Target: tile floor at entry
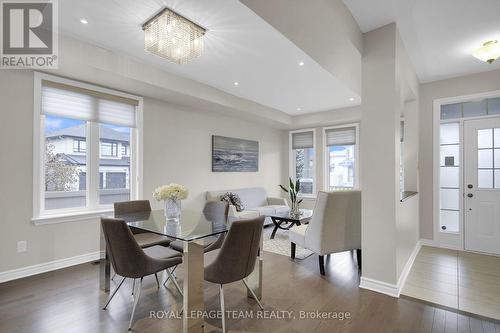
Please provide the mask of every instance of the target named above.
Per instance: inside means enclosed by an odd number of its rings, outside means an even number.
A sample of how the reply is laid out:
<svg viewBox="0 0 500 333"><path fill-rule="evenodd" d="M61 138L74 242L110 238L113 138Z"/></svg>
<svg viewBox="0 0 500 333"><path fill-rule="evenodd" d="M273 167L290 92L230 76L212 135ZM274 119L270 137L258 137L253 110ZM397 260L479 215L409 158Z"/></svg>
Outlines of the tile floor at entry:
<svg viewBox="0 0 500 333"><path fill-rule="evenodd" d="M423 246L417 256L401 294L444 306L479 315L500 320L500 257Z"/></svg>

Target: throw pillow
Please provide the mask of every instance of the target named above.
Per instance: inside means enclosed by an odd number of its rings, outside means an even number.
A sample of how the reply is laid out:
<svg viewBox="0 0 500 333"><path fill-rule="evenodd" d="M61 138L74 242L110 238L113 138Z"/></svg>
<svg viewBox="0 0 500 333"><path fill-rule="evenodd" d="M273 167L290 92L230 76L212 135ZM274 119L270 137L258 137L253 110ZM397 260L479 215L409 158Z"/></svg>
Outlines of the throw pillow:
<svg viewBox="0 0 500 333"><path fill-rule="evenodd" d="M221 196L220 200L226 202L231 205L234 205L237 211L240 212L244 210L244 206L241 201L241 200L237 194L232 192L228 192Z"/></svg>

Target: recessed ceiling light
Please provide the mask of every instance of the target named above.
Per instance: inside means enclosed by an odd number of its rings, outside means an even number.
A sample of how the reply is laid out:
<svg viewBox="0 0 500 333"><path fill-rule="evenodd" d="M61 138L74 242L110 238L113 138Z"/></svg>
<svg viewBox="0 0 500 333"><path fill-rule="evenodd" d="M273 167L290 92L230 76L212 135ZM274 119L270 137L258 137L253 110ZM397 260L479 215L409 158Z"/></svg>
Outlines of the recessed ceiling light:
<svg viewBox="0 0 500 333"><path fill-rule="evenodd" d="M353 97L352 97L348 99L350 100L348 101L352 102L356 99Z"/></svg>
<svg viewBox="0 0 500 333"><path fill-rule="evenodd" d="M82 18L80 21L81 23L86 25L87 23L88 25L88 21L87 20Z"/></svg>
<svg viewBox="0 0 500 333"><path fill-rule="evenodd" d="M299 107L298 106L297 111L301 111L303 109Z"/></svg>
<svg viewBox="0 0 500 333"><path fill-rule="evenodd" d="M239 81L238 83L237 81L233 83L235 85L233 86L238 86L239 85Z"/></svg>
<svg viewBox="0 0 500 333"><path fill-rule="evenodd" d="M298 66L303 66L306 64L302 61L300 61L299 63L298 61Z"/></svg>

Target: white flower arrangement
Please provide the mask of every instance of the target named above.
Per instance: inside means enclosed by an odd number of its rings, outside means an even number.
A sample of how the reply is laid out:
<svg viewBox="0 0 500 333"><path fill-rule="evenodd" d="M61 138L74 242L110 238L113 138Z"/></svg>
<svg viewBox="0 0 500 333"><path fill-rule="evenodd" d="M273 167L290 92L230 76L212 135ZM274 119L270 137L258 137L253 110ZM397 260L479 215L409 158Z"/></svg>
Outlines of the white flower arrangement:
<svg viewBox="0 0 500 333"><path fill-rule="evenodd" d="M154 191L153 196L157 201L161 201L169 199L174 200L181 200L186 199L188 195L188 191L186 187L182 185L178 184L171 184L165 185L159 187Z"/></svg>

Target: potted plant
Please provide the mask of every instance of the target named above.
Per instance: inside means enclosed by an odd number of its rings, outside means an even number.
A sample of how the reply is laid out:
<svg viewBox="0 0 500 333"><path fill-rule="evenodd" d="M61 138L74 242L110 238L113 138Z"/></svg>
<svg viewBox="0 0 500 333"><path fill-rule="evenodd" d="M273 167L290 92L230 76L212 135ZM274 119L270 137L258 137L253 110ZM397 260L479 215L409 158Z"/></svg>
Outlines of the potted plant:
<svg viewBox="0 0 500 333"><path fill-rule="evenodd" d="M161 186L156 189L153 194L154 198L158 201L164 201L165 216L169 219L177 219L180 217L181 209L181 200L186 199L188 195L188 189L182 185L176 184L170 184Z"/></svg>
<svg viewBox="0 0 500 333"><path fill-rule="evenodd" d="M289 181L289 187L288 189L283 186L284 185L279 185L282 190L289 194L291 205L291 215L296 216L300 216L301 214L299 207L300 203L303 201L302 199L298 200L298 195L300 191L300 180L296 180L295 185L292 180L290 176Z"/></svg>

